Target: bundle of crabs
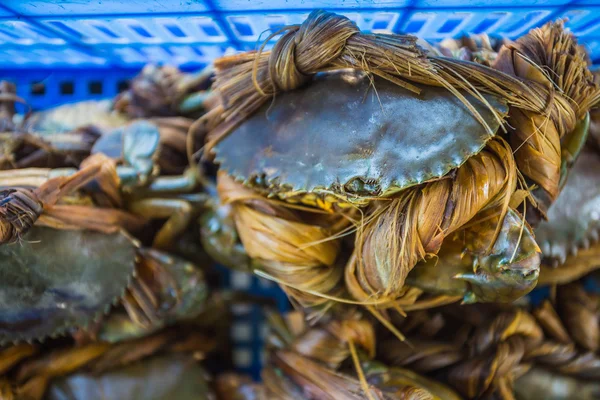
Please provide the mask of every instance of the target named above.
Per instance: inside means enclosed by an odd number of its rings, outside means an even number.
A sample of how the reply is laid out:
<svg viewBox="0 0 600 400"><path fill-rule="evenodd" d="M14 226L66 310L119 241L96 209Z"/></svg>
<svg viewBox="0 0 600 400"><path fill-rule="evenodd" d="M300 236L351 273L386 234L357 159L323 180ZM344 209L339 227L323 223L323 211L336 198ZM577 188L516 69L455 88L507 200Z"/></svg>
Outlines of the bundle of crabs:
<svg viewBox="0 0 600 400"><path fill-rule="evenodd" d="M555 225L551 221L569 218L584 190L595 191L595 175L590 164L596 160L584 148L589 128L589 111L600 97L585 51L559 22L546 24L513 42L496 43L496 52L489 40L471 39L467 45L449 41L428 49L411 36L362 34L346 17L315 10L302 25L287 27L272 49L222 58L215 62L216 78L212 88L220 100L201 119L208 134L203 155L218 164L217 186L221 207L212 217L227 239L205 243L210 252L229 266L252 269L256 274L279 283L293 302L317 316L339 304L363 306L384 321L385 310L394 309L400 313L455 302L513 302L530 292L539 280L541 264L552 258L566 263L566 251L585 244L571 233L555 234L565 224ZM596 209L570 227L598 219ZM578 156L577 178L567 179ZM598 249L587 250L595 261Z"/></svg>
<svg viewBox="0 0 600 400"><path fill-rule="evenodd" d="M196 324L206 312L206 293L202 273L174 255L196 216L203 250L222 264L277 282L302 314L286 321L273 317L279 333L273 336L262 385L245 384L234 376L217 381L216 391L221 398L484 398L536 398L530 388L566 374L576 377L558 389L579 387L579 379L598 379L598 297L585 291L579 280L600 266L598 148L600 130L590 113L600 100L600 86L595 82L586 53L560 21L533 30L516 41L494 41L483 35L429 45L409 35L364 34L346 17L314 10L302 24L285 27L266 40L282 35L271 48L216 59L211 90L204 90L212 70L191 77L169 68L147 68L111 106L113 115L100 119L101 133L72 124L64 135L41 138L27 131L0 137L5 155L0 162L0 176L0 273L7 277L0 313L0 342L7 344L72 334L79 346L65 346L62 353L37 354L39 348L26 342L1 349L0 388L41 399L51 379L79 370L103 372L156 352L207 351L207 341L189 324L183 331L167 326L190 317ZM6 130L19 130L7 116L18 99L9 87L0 86L0 121ZM554 298L537 310L523 298L538 285L550 285ZM37 129L57 130L53 113L42 113L25 121ZM192 154L203 157L199 167L187 168ZM167 220L157 228L148 229L149 220ZM89 119L99 110L74 112ZM582 386L593 395L596 385ZM216 185L208 176L216 169Z"/></svg>

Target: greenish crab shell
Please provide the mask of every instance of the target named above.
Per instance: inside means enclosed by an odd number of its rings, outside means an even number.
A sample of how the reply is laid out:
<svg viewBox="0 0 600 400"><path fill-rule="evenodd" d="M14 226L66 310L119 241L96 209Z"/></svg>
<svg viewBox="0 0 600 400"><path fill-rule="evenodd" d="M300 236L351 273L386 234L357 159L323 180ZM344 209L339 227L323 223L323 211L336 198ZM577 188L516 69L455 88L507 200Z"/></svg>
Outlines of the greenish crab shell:
<svg viewBox="0 0 600 400"><path fill-rule="evenodd" d="M90 100L66 104L42 111L37 112L28 117L25 124L26 130L42 134L45 133L55 134L69 132L86 125L93 125L101 129L111 129L126 124L128 121L127 117L112 110L112 100Z"/></svg>
<svg viewBox="0 0 600 400"><path fill-rule="evenodd" d="M160 134L158 128L155 124L142 120L138 120L118 127L101 136L92 147L91 154L101 153L111 158L118 160L123 160L125 168L120 168L120 178L123 186L146 185L153 176L157 174L155 163L158 158L160 147Z"/></svg>
<svg viewBox="0 0 600 400"><path fill-rule="evenodd" d="M65 333L72 328L83 327L106 312L124 293L134 274L138 244L122 233L107 234L88 231L62 230L33 226L20 242L10 245L0 246L0 275L2 283L0 291L0 343L37 340Z"/></svg>
<svg viewBox="0 0 600 400"><path fill-rule="evenodd" d="M493 137L456 96L443 88L423 87L420 96L375 76L373 86L370 79L362 73L344 71L317 75L312 83L305 88L280 94L215 146L216 162L232 177L265 194L293 202L301 202L327 209L333 204L366 204L375 197L386 197L411 186L442 177L482 150L488 141ZM462 93L495 133L508 109L505 103L492 96L485 96L494 111L468 94Z"/></svg>
<svg viewBox="0 0 600 400"><path fill-rule="evenodd" d="M600 237L600 173L600 153L594 149L587 147L582 150L569 173L569 177L557 200L548 210L548 221L542 221L536 229L536 237L539 243L546 262L555 266L564 262L569 255L576 255L579 249L588 248L590 244L598 241Z"/></svg>
<svg viewBox="0 0 600 400"><path fill-rule="evenodd" d="M47 400L69 400L86 399L91 400L112 399L181 400L209 400L214 399L207 377L207 372L189 355L178 354L155 356L147 360L98 374L84 371L57 380L50 385Z"/></svg>

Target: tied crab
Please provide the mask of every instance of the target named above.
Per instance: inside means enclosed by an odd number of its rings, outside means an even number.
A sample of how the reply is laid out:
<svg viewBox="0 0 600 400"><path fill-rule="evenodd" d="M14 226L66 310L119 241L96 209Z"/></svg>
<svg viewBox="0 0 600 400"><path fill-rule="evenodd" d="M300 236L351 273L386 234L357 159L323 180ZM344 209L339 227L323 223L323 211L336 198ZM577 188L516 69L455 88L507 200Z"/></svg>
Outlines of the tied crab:
<svg viewBox="0 0 600 400"><path fill-rule="evenodd" d="M467 399L597 399L600 392L599 376L600 356L599 298L597 293L587 290L582 282L572 282L566 285L558 285L554 301L546 300L535 306L524 302L510 305L496 304L456 305L410 313L403 319L396 319L395 326L407 333L407 343L400 343L386 332L389 339L378 337L380 343L378 357L389 365L410 369L425 376L436 377L456 390Z"/></svg>
<svg viewBox="0 0 600 400"><path fill-rule="evenodd" d="M205 106L211 102L210 81L213 72L208 68L193 74L185 74L172 67L159 67L149 64L133 79L131 88L112 99L83 101L64 105L14 118L14 98L10 97L0 105L3 107L0 119L21 121L16 125L12 124L19 134L0 137L0 150L6 146L7 157L11 155L9 151L25 140L37 139L30 145L40 148L37 153L13 166L18 168L44 166L50 166L47 159L41 160L42 150L55 156L65 154L70 155L75 152L89 151L95 140L102 135L135 121L145 121L156 126L160 134L161 153L156 162L162 174L175 175L183 173L189 165L187 153L195 150L189 145L188 131L193 130L190 134L194 143L200 144L202 132L193 127L194 118L202 114ZM4 82L5 87L0 88L0 92L14 93L14 87ZM3 161L0 157L0 168ZM31 165L34 160L37 164ZM6 145L1 144L6 140Z"/></svg>
<svg viewBox="0 0 600 400"><path fill-rule="evenodd" d="M557 200L548 210L548 220L540 223L536 230L536 237L543 252L542 267L540 277L540 284L564 284L578 279L585 275L589 272L600 267L600 181L596 172L600 165L600 150L597 145L598 130L597 125L590 123L590 134L578 158L573 161L572 169L561 193ZM591 115L591 123L597 118L598 111L594 109Z"/></svg>
<svg viewBox="0 0 600 400"><path fill-rule="evenodd" d="M284 316L269 314L269 325L270 331L267 337L267 352L268 362L261 372L262 384L252 383L242 377L230 374L220 376L217 381L216 390L219 397L225 400L279 399L286 400L306 398L322 399L415 400L461 400L460 396L448 386L404 368L391 368L373 359L376 345L374 324L365 319L359 319L357 315L325 322L312 326L306 326L302 315L291 313Z"/></svg>
<svg viewBox="0 0 600 400"><path fill-rule="evenodd" d="M157 176L159 160L161 156L160 134L157 125L145 121L135 121L124 126L114 129L101 136L90 150L93 155L83 162L81 171L74 168L30 168L0 172L0 187L6 188L3 206L8 211L15 196L9 193L14 187L27 188L46 186L53 187L47 183L51 178L70 179L72 186L60 186L59 192L85 187L92 196L91 203L119 207L123 206L129 211L147 219L167 219L155 239L154 246L163 249L170 247L174 241L186 228L196 213L196 206L204 202L204 196L199 193L194 193L199 184L198 174L190 169L181 175ZM54 213L61 211L61 207L54 204L60 195L53 199L49 205ZM45 200L31 195L32 191L25 195L34 202L41 201L43 207ZM90 200L78 200L80 207L89 206ZM19 227L19 233L25 234L27 226ZM4 241L15 241L14 235L9 235ZM62 217L69 217L68 213L62 212ZM95 179L95 183L89 186L89 181ZM96 222L103 223L99 216ZM77 176L85 176L83 181Z"/></svg>
<svg viewBox="0 0 600 400"><path fill-rule="evenodd" d="M24 101L15 95L16 87L12 84L5 81L0 81L0 170L15 168L40 167L60 167L77 165L87 156L94 142L101 134L100 129L94 126L88 125L76 127L67 131L53 132L35 132L27 128L26 123L17 121L15 103Z"/></svg>
<svg viewBox="0 0 600 400"><path fill-rule="evenodd" d="M0 343L37 340L73 332L79 328L87 328L103 320L96 336L105 341L115 341L133 337L155 330L179 318L194 317L203 309L208 294L201 271L197 267L178 258L152 249L141 248L138 242L120 231L109 234L87 230L58 230L46 227L33 227L23 238L20 245L1 246L0 274L4 275L7 283L2 290L3 305L1 311ZM106 316L116 304L121 304L132 322L128 326L118 314Z"/></svg>
<svg viewBox="0 0 600 400"><path fill-rule="evenodd" d="M505 47L487 65L461 59L441 57L423 51L412 36L363 35L346 17L315 10L302 25L290 26L270 52L248 53L215 61L216 78L212 89L221 101L202 117L209 131L204 152L220 166L216 186L222 203L206 220L205 231L223 236L209 243L217 254L220 245L227 254L221 259L252 268L260 275L277 281L293 300L304 306L330 305L331 300L374 306L416 308L460 300L467 302L512 301L531 291L538 279L540 256L533 229L556 199L586 136L586 112L600 99L600 91L587 68L586 55L560 23L550 23ZM569 48L568 52L553 55L551 47ZM416 301L425 292L438 297ZM554 78L567 75L575 77L569 81ZM239 250L238 236L247 256Z"/></svg>
<svg viewBox="0 0 600 400"><path fill-rule="evenodd" d="M16 305L7 300L3 318L1 341L32 340L56 335L90 323L122 296L125 308L138 325L157 325L155 321L164 319L151 314L152 307L159 306L169 310L181 300L192 309L185 309L190 313L203 302L203 284L194 268L164 254L158 253L158 249L169 249L174 241L187 227L199 200L187 193L196 187L195 175L164 177L154 177L154 160L158 152L159 135L155 126L142 121L133 123L104 136L95 144L92 155L82 163L81 168L7 170L0 174L1 216L0 232L2 243L21 242L0 246L4 273L12 276L3 297L15 299ZM123 232L140 233L148 218L168 218L152 239L154 250L145 249ZM179 293L188 289L191 297L197 292L198 300L180 298ZM109 156L115 152L114 142L119 143L118 162ZM108 262L112 271L107 273L104 262ZM94 260L87 266L87 258ZM57 262L62 268L53 267ZM125 206L126 210L115 207Z"/></svg>

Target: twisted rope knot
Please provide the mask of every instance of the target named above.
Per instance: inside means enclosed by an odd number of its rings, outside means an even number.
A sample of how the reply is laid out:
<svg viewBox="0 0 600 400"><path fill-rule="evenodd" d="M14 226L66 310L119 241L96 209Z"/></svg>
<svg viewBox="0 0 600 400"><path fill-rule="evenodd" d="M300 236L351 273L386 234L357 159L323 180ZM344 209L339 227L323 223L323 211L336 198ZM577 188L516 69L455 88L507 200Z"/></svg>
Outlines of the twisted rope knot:
<svg viewBox="0 0 600 400"><path fill-rule="evenodd" d="M43 210L43 204L34 192L26 189L10 189L0 191L0 244L11 243L15 242L30 229L41 214Z"/></svg>
<svg viewBox="0 0 600 400"><path fill-rule="evenodd" d="M321 10L312 12L306 20L300 25L296 25L284 28L287 32L279 39L272 49L268 61L268 67L270 82L275 92L292 90L301 86L314 74L340 56L349 38L360 31L356 24L346 17Z"/></svg>
<svg viewBox="0 0 600 400"><path fill-rule="evenodd" d="M546 106L541 110L512 108L510 114L510 123L514 130L509 131L509 140L514 149L518 167L527 179L540 187L533 191L543 215L560 193L561 163L566 152L566 160L577 155L569 153L571 147L577 149L575 142L569 145L567 142L580 140L574 131L578 123L600 98L599 88L588 68L587 55L584 49L578 45L572 34L564 30L563 21L558 21L533 30L513 43L502 48L492 66L501 71L539 84L542 90L534 94Z"/></svg>
<svg viewBox="0 0 600 400"><path fill-rule="evenodd" d="M341 218L337 219L327 228L312 222L304 224L298 214L284 207L271 202L235 181L225 173L219 172L217 179L217 190L223 203L233 205L233 218L241 241L248 255L255 260L255 267L264 271L284 284L283 288L294 300L307 307L327 303L327 299L308 293L310 291L332 295L339 295L340 284L344 270L335 263L341 247L338 240L331 240L332 236L346 224L345 220Z"/></svg>

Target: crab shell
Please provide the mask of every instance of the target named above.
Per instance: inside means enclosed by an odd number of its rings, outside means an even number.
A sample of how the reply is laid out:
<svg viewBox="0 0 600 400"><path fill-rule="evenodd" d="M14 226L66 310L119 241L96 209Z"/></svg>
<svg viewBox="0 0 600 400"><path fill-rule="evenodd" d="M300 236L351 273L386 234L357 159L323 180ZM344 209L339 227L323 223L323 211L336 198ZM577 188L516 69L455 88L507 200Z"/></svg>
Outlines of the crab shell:
<svg viewBox="0 0 600 400"><path fill-rule="evenodd" d="M59 230L34 226L17 244L0 246L0 275L3 281L0 291L0 343L39 340L65 333L71 328L84 327L107 311L124 293L134 275L137 245L134 241L122 233L106 234L91 231Z"/></svg>
<svg viewBox="0 0 600 400"><path fill-rule="evenodd" d="M88 372L81 372L58 380L51 385L47 396L47 400L108 399L131 399L164 400L178 399L185 400L209 400L214 399L207 380L208 374L190 355L162 355L124 367L105 372L99 375Z"/></svg>
<svg viewBox="0 0 600 400"><path fill-rule="evenodd" d="M116 128L102 135L95 143L91 151L92 154L102 153L107 156L116 160L122 160L126 166L132 167L130 173L121 175L122 183L125 185L146 184L152 175L156 175L155 167L155 163L158 158L160 146L160 134L157 126L149 122L143 120L139 120Z"/></svg>
<svg viewBox="0 0 600 400"><path fill-rule="evenodd" d="M445 88L423 87L420 96L408 91L395 84L376 77L372 79L359 72L342 71L317 76L307 88L277 95L272 102L266 105L215 146L216 160L222 169L237 180L264 192L291 202L301 202L326 208L332 204L366 204L375 197L386 197L411 186L442 177L482 150L492 137L462 102ZM463 94L494 132L499 128L501 122L488 107L471 96ZM498 113L505 115L507 106L494 97L489 96L485 98Z"/></svg>
<svg viewBox="0 0 600 400"><path fill-rule="evenodd" d="M600 152L586 146L581 152L570 172L569 177L560 195L557 200L548 211L548 220L540 223L536 230L536 238L541 247L545 263L556 266L565 262L568 256L576 256L579 250L589 248L590 244L597 242L600 235L600 176L598 172L600 168Z"/></svg>
<svg viewBox="0 0 600 400"><path fill-rule="evenodd" d="M518 399L527 400L535 400L539 399L554 400L567 400L571 399L586 400L591 400L598 399L600 392L600 382L593 380L584 380L564 374L558 374L539 367L534 367L524 375L516 380L515 385L515 393Z"/></svg>
<svg viewBox="0 0 600 400"><path fill-rule="evenodd" d="M91 100L61 105L47 110L34 113L25 120L24 127L29 131L44 133L58 133L69 132L86 125L93 125L101 129L111 129L126 124L128 120L127 117L112 110L113 101L107 100Z"/></svg>

